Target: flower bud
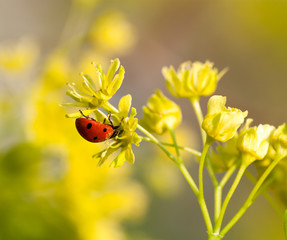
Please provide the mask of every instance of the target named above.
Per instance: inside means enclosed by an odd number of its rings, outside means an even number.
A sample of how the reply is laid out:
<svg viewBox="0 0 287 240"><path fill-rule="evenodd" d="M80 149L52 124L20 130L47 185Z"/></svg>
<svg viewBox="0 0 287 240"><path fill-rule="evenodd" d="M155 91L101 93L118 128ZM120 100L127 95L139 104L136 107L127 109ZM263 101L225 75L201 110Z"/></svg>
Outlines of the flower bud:
<svg viewBox="0 0 287 240"><path fill-rule="evenodd" d="M159 89L155 94L151 96L146 106L143 107L144 115L143 114L142 124L150 131L155 133L159 135L163 134L170 129L174 129L180 123L182 118L181 111L180 107L175 103L164 96L162 92Z"/></svg>
<svg viewBox="0 0 287 240"><path fill-rule="evenodd" d="M165 67L161 70L166 80L166 84L168 89L175 97L184 98L198 98L202 96L207 96L212 94L215 90L218 82L225 72L225 70L219 73L216 68L213 68L213 63L206 61L205 63L197 62L193 63L189 61L181 64L176 72L172 66L169 68Z"/></svg>
<svg viewBox="0 0 287 240"><path fill-rule="evenodd" d="M274 132L271 139L271 143L273 146L276 152L281 155L286 156L287 156L287 124L285 123L281 125L274 131Z"/></svg>
<svg viewBox="0 0 287 240"><path fill-rule="evenodd" d="M222 144L223 145L219 144L216 148L216 150L214 150L210 151L209 158L213 168L215 172L221 172L229 170L232 167L237 164L240 155L239 151L236 146L238 137L236 136L235 136L227 142Z"/></svg>
<svg viewBox="0 0 287 240"><path fill-rule="evenodd" d="M249 154L252 157L247 159L249 159L247 164L249 165L251 163L255 160L262 160L266 155L268 151L269 147L269 138L274 129L274 127L268 124L264 125L261 124L257 127L253 127L246 130L242 132L239 136L237 144L238 149L243 153Z"/></svg>
<svg viewBox="0 0 287 240"><path fill-rule="evenodd" d="M234 108L226 108L225 105L226 101L226 97L215 95L210 98L208 102L208 107L207 114L204 119L202 123L202 128L206 131L207 135L213 139L221 142L225 142L232 138L237 132L237 130L243 122L248 113L247 111L243 112L241 110Z"/></svg>

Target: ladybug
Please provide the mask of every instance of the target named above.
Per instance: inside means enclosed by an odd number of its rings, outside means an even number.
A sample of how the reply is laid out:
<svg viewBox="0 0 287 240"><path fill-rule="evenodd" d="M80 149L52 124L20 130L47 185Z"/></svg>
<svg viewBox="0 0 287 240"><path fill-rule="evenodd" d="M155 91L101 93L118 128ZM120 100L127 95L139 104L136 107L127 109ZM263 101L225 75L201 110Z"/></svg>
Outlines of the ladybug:
<svg viewBox="0 0 287 240"><path fill-rule="evenodd" d="M103 123L101 123L92 118L89 117L83 114L84 113L80 110L79 110L83 116L84 117L77 118L75 122L75 123L77 130L82 137L86 140L90 142L102 142L114 137L118 135L119 131L115 130L120 127L118 126L114 126L110 118L110 114L108 115L108 119L110 122L110 124L105 124L105 122L106 118Z"/></svg>

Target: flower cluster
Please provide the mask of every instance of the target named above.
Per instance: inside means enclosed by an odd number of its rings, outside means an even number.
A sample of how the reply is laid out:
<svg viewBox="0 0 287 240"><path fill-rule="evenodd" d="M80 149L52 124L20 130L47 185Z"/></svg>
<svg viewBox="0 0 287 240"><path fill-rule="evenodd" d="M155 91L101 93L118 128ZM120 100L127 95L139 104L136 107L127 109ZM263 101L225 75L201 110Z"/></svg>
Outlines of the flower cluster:
<svg viewBox="0 0 287 240"><path fill-rule="evenodd" d="M250 127L252 119L245 119L249 113L236 108L226 107L226 96L214 95L210 97L207 106L207 114L203 117L199 102L201 97L213 94L219 81L226 71L218 72L211 62L183 62L176 72L172 66L170 68L164 67L162 72L166 81L167 88L172 95L178 98L185 98L189 99L193 107L199 123L202 135L203 149L201 153L193 149L178 144L174 130L182 121L181 109L176 103L169 99L159 90L152 95L143 109L143 118L138 122L136 109L131 106L132 97L128 95L121 98L117 109L108 102L121 85L124 77L124 68L120 66L119 60L115 59L111 64L106 76L100 65L96 65L96 78L95 82L89 75L81 74L84 80L82 89L77 89L74 84L70 84L71 90L66 93L77 102L68 104L70 106L87 108L81 112L88 114L94 113L98 121L103 121L107 116L98 108L102 108L107 112L111 113L112 118L118 126L112 142L109 142L106 148L94 155L94 158L98 159L98 166L104 165L108 158L118 152L109 165L113 167L122 166L124 162L134 163L135 157L131 145L139 146L140 141L145 140L157 144L173 162L177 164L197 197L203 212L209 235L217 234L224 235L241 216L251 204L259 193L263 186L273 186L273 190L284 202L287 198L287 176L286 172L287 166L287 123L276 128L267 124ZM227 207L232 196L247 168L251 164L255 165L258 172L258 181L254 180L255 185L243 206L234 218L225 228L221 229L223 218ZM215 220L214 227L207 212L204 197L203 171L205 164L216 189ZM199 157L198 186L189 174L182 159L181 150L184 150ZM221 206L222 189L237 168L237 174ZM169 132L173 143L159 141L153 134L163 135ZM215 173L223 171L227 172L219 182ZM213 142L219 143L215 150L208 151ZM137 128L147 136L142 137L135 133ZM70 117L78 117L80 112L66 115ZM174 147L175 155L165 147Z"/></svg>
<svg viewBox="0 0 287 240"><path fill-rule="evenodd" d="M121 98L118 105L118 109L115 108L108 102L120 87L124 78L124 68L120 64L119 58L112 61L106 75L104 73L101 65L95 65L96 69L96 77L94 81L89 75L81 74L83 78L83 82L82 89L75 88L75 84L69 84L71 90L67 91L67 95L73 98L76 102L72 103L63 104L63 106L69 106L86 108L88 109L81 111L86 115L94 113L96 117L96 120L102 122L107 116L98 108L102 107L105 111L110 112L115 124L119 125L117 130L118 135L113 138L113 142L100 152L94 155L95 158L99 160L98 166L100 166L114 153L120 149L118 156L117 155L109 166L116 167L121 166L126 161L133 163L135 158L132 149L132 144L138 146L141 140L135 131L137 127L138 120L136 117L136 109L131 107L131 103L132 99L130 95L127 95ZM67 115L67 117L80 117L81 113L78 111Z"/></svg>

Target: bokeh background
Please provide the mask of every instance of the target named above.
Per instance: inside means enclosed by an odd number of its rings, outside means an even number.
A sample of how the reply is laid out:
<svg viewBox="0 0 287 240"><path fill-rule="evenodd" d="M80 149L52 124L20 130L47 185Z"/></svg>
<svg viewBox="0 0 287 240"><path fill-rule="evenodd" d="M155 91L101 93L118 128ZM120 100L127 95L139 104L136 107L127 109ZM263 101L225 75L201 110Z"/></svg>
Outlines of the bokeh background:
<svg viewBox="0 0 287 240"><path fill-rule="evenodd" d="M95 61L107 66L112 58L119 57L126 70L126 76L122 87L113 100L116 104L120 97L128 93L133 95L133 103L141 117L141 107L156 89L162 89L168 95L161 72L161 67L172 65L176 67L183 61L211 60L219 70L228 67L229 71L220 82L216 93L227 96L228 105L248 111L255 124L268 123L277 126L287 120L287 2L283 0L236 0L232 1L216 0L209 1L181 0L60 0L0 0L0 240L55 240L59 239L82 240L169 240L206 239L206 233L200 210L194 196L174 165L165 159L164 155L146 144L136 149L136 162L133 166L126 164L117 170L106 167L96 168L96 162L90 157L103 146L85 142L76 132L73 120L63 117L71 110L62 108L57 104L69 101L65 94L67 82L80 81L79 72L94 73L90 61ZM262 196L257 201L225 238L234 240L245 239L283 240L283 221ZM180 141L189 146L200 149L199 130L189 102L175 100L183 107L184 123L178 131ZM242 182L232 202L233 208L228 212L227 217L233 215L252 186L247 180ZM187 155L186 162L193 175L198 164ZM206 185L206 195L211 209L213 191ZM205 113L207 99L202 99L201 104Z"/></svg>

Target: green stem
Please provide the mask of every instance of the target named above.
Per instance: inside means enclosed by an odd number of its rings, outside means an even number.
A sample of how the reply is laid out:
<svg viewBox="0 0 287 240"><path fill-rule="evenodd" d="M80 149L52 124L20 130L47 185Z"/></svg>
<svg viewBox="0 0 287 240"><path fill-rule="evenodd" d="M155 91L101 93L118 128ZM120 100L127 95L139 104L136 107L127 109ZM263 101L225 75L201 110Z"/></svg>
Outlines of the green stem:
<svg viewBox="0 0 287 240"><path fill-rule="evenodd" d="M190 100L197 118L198 122L201 132L202 139L203 145L205 144L206 140L206 134L204 130L203 131L202 126L203 116L201 108L199 101L199 98L191 98ZM208 158L206 160L206 166L212 181L215 188L217 187L218 183L218 182L211 164Z"/></svg>
<svg viewBox="0 0 287 240"><path fill-rule="evenodd" d="M180 149L192 154L193 155L199 157L201 156L201 153L198 151L191 148L178 145L177 147ZM159 141L162 145L173 147L174 147L174 144L165 142ZM141 137L142 139L143 140L149 142L154 142L149 138L145 137Z"/></svg>
<svg viewBox="0 0 287 240"><path fill-rule="evenodd" d="M202 212L204 220L205 221L208 232L209 233L211 233L213 228L212 225L207 207L205 201L203 191L203 187L202 185L202 189L198 191L196 195ZM188 172L187 171L185 167L182 163L180 154L179 150L175 136L174 131L170 129L170 131L173 141L174 145L176 150L177 156L182 165L179 166L181 170L184 175ZM204 148L203 155L207 156L206 155L207 151L210 144L210 142L209 142L205 145L206 147ZM203 161L203 166L204 164L204 156L201 161ZM190 176L189 173L188 176ZM187 180L187 177L186 178Z"/></svg>
<svg viewBox="0 0 287 240"><path fill-rule="evenodd" d="M222 236L221 235L211 234L210 233L208 240L221 240L222 238Z"/></svg>
<svg viewBox="0 0 287 240"><path fill-rule="evenodd" d="M179 149L175 135L174 130L170 128L169 130L173 141L174 147L176 151L177 158L179 162L183 162L182 161Z"/></svg>
<svg viewBox="0 0 287 240"><path fill-rule="evenodd" d="M210 161L208 156L205 161L206 163L206 167L208 171L213 184L215 188L218 186L218 181L215 174L212 166L210 162Z"/></svg>
<svg viewBox="0 0 287 240"><path fill-rule="evenodd" d="M213 228L209 214L206 204L204 196L203 181L203 171L205 159L210 145L211 145L213 139L207 138L205 145L204 143L202 154L200 159L199 170L199 190L198 201L202 211L203 216L207 226L207 230L209 234L210 233L213 231Z"/></svg>
<svg viewBox="0 0 287 240"><path fill-rule="evenodd" d="M140 125L138 123L137 128L147 136L148 136L151 141L152 142L158 145L166 154L172 161L176 163L186 180L189 184L196 196L198 196L198 189L193 179L190 175L182 161L180 161L176 158L163 146L158 139L157 139L150 133Z"/></svg>
<svg viewBox="0 0 287 240"><path fill-rule="evenodd" d="M221 180L219 184L222 188L223 188L230 178L236 169L237 167L236 165L232 165L234 166L230 167Z"/></svg>
<svg viewBox="0 0 287 240"><path fill-rule="evenodd" d="M217 222L215 224L214 232L217 233L219 233L222 223L223 219L224 216L228 205L236 189L242 177L247 166L245 165L241 165L239 169L236 177L228 193L227 194L222 206L222 208L219 215Z"/></svg>
<svg viewBox="0 0 287 240"><path fill-rule="evenodd" d="M140 125L138 123L137 127L139 130L151 139L151 143L152 142L159 146L164 153L174 162L178 165L180 163L177 158L174 157L164 146L165 145L162 145L158 139L153 136L153 135Z"/></svg>
<svg viewBox="0 0 287 240"><path fill-rule="evenodd" d="M200 195L199 194L199 192L198 188L195 183L193 179L183 163L182 162L178 164L178 166L184 177L190 186L196 196Z"/></svg>
<svg viewBox="0 0 287 240"><path fill-rule="evenodd" d="M228 170L223 177L220 182L218 186L216 187L215 188L215 201L214 218L215 222L217 222L220 214L221 208L222 195L222 191L225 185L230 178L232 174L233 174L237 167L238 166L234 165L232 167L228 169Z"/></svg>
<svg viewBox="0 0 287 240"><path fill-rule="evenodd" d="M199 124L201 130L202 140L203 144L205 144L206 138L206 134L204 130L202 129L201 124L202 126L203 116L202 111L200 106L199 99L200 98L191 98L190 100L192 104L194 110Z"/></svg>
<svg viewBox="0 0 287 240"><path fill-rule="evenodd" d="M219 184L215 189L214 196L214 222L218 222L216 221L218 220L221 209L222 195L222 188Z"/></svg>
<svg viewBox="0 0 287 240"><path fill-rule="evenodd" d="M262 193L265 198L270 204L279 215L283 217L284 215L284 211L283 209L267 191L263 191ZM245 173L246 177L255 185L257 181L257 179L247 170ZM269 186L270 182L269 181L266 185L268 184Z"/></svg>
<svg viewBox="0 0 287 240"><path fill-rule="evenodd" d="M283 157L283 156L278 154L274 160L272 162L261 176L255 185L253 189L249 195L247 199L241 208L228 224L225 227L220 233L220 234L224 236L234 225L243 215L252 203L253 203L255 195L262 185L263 183L270 173Z"/></svg>

